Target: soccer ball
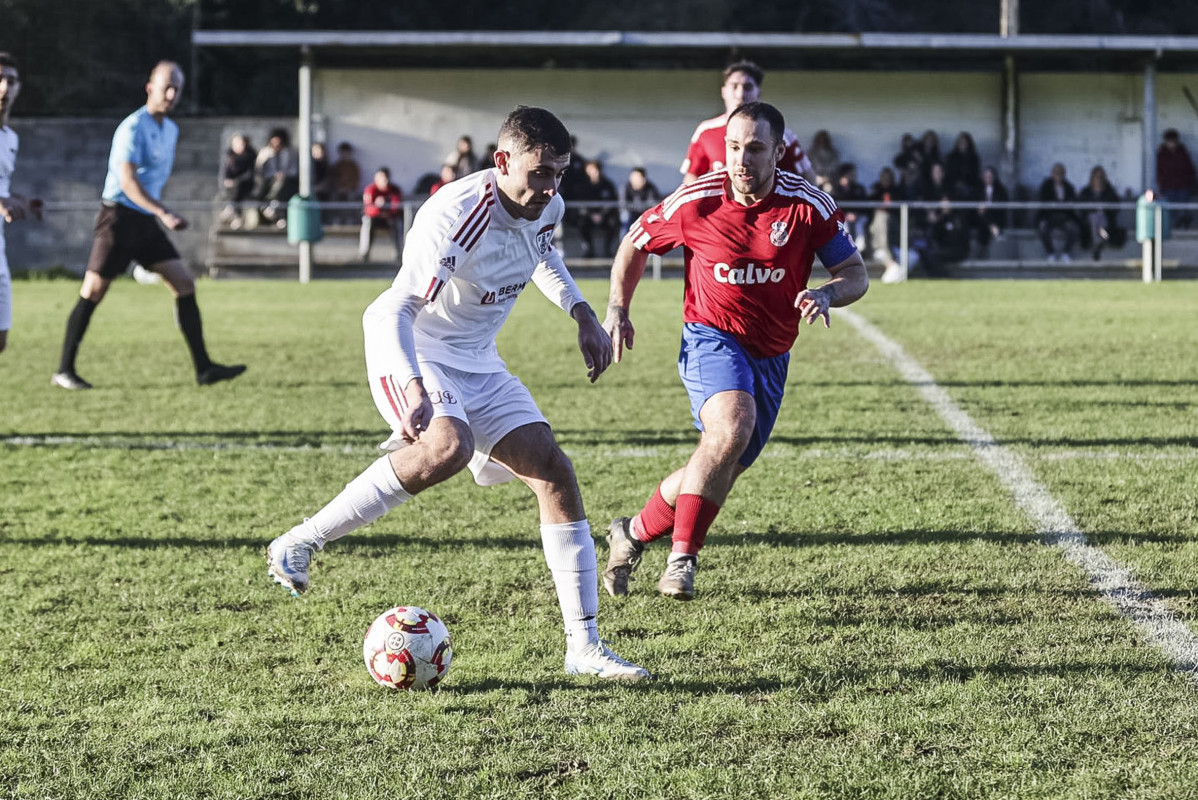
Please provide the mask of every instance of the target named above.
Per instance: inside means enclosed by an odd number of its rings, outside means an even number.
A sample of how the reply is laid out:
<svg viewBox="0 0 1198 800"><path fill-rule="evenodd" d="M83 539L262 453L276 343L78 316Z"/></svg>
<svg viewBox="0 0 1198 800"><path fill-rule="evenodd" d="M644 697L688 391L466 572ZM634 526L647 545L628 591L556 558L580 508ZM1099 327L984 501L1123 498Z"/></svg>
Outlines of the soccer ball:
<svg viewBox="0 0 1198 800"><path fill-rule="evenodd" d="M397 606L381 614L370 626L364 639L363 654L366 666L373 679L385 688L396 690L425 689L435 687L448 673L452 657L452 643L447 627L435 614L415 606Z"/></svg>

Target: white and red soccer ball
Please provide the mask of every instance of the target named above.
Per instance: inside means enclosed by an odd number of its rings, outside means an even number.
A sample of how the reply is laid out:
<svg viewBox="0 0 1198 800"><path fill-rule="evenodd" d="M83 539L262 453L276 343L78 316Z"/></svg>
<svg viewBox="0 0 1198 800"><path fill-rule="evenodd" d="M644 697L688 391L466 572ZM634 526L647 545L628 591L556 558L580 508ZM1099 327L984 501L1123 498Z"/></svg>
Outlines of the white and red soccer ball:
<svg viewBox="0 0 1198 800"><path fill-rule="evenodd" d="M415 606L397 606L381 614L369 627L363 645L363 655L367 669L375 681L386 688L395 690L432 689L448 674L452 657L452 643L447 627L435 614Z"/></svg>

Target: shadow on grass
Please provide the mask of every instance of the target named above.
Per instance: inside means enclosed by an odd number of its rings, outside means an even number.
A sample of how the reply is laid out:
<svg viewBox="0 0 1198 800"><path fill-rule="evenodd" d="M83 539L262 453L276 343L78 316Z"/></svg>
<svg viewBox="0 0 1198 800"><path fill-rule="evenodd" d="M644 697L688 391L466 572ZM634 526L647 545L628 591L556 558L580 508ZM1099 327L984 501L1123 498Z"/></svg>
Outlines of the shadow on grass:
<svg viewBox="0 0 1198 800"><path fill-rule="evenodd" d="M805 531L801 532L783 531L747 532L739 535L725 534L708 535L707 544L734 545L745 545L800 548L851 545L862 546L890 546L952 544L985 541L1000 544L1037 544L1041 542L1040 535L1033 533L962 531L951 530L908 530L902 531L844 532Z"/></svg>
<svg viewBox="0 0 1198 800"><path fill-rule="evenodd" d="M653 672L654 680L619 684L619 690L646 694L683 693L696 696L747 695L746 702L761 702L760 696L783 692L798 692L805 695L830 698L849 688L875 694L900 694L926 690L929 684L966 683L977 679L1018 682L1047 678L1105 675L1130 676L1165 676L1172 670L1166 665L1130 664L1097 660L1050 664L1021 664L999 661L978 665L939 660L920 666L867 669L848 667L841 669L800 669L796 677L751 676L738 669L737 675L709 680L678 680L665 671ZM465 695L498 691L521 691L530 693L526 705L537 705L552 691L600 691L606 694L613 690L613 681L564 676L543 681L487 679L468 684L451 682L437 691L451 695ZM494 713L488 707L451 706L445 708L445 714L486 715Z"/></svg>

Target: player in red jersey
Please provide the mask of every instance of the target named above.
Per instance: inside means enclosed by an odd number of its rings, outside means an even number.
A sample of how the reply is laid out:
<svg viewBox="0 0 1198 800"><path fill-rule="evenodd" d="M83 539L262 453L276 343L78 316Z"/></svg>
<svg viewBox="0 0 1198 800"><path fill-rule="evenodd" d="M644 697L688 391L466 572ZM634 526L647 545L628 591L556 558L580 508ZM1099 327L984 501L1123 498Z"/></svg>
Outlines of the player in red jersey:
<svg viewBox="0 0 1198 800"><path fill-rule="evenodd" d="M752 61L738 61L724 69L721 97L725 105L725 113L701 122L694 132L681 170L684 184L693 183L700 175L724 169L725 131L729 114L740 104L758 101L763 80L763 70ZM795 134L788 128L784 128L783 141L785 148L778 165L780 169L800 174L810 182L816 183L811 162Z"/></svg>
<svg viewBox="0 0 1198 800"><path fill-rule="evenodd" d="M692 599L697 558L708 530L737 478L753 463L769 438L783 395L790 352L802 321L830 324L829 307L848 305L863 296L868 287L867 269L845 228L844 215L829 196L797 175L776 169L783 153L783 115L767 103L750 102L731 111L727 127L725 172L709 174L679 189L636 221L620 246L612 268L609 306L604 328L611 337L615 362L619 362L624 348L633 349L634 332L628 309L635 289L644 272L648 255L685 247L684 325L678 369L688 392L696 427L702 432L699 445L686 464L663 480L639 515L615 519L608 537L610 549L603 585L613 595L625 594L647 543L672 533L672 552L658 587L663 594L684 600ZM816 254L833 277L815 289L807 287Z"/></svg>

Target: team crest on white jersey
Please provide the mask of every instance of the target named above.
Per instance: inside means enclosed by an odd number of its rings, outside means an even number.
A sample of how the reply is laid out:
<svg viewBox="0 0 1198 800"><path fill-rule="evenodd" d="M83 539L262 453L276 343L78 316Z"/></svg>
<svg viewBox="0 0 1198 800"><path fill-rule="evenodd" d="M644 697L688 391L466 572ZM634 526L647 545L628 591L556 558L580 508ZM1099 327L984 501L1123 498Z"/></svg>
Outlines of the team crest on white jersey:
<svg viewBox="0 0 1198 800"><path fill-rule="evenodd" d="M552 249L554 225L546 225L537 232L535 240L539 256L544 256Z"/></svg>
<svg viewBox="0 0 1198 800"><path fill-rule="evenodd" d="M782 247L788 242L789 238L786 222L782 221L776 221L771 224L771 229L769 237L770 243L777 247Z"/></svg>

